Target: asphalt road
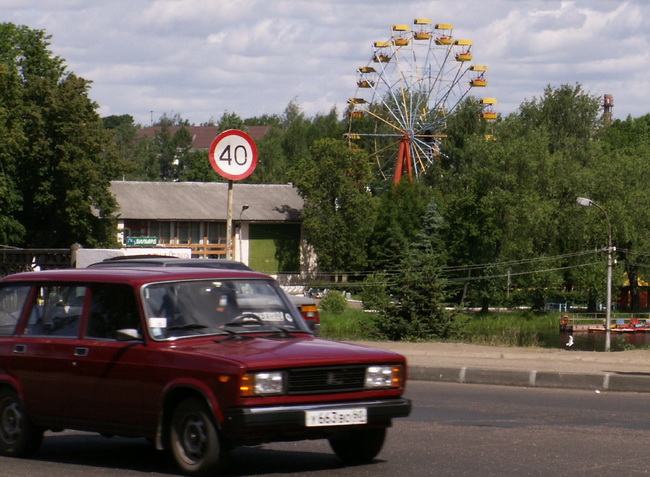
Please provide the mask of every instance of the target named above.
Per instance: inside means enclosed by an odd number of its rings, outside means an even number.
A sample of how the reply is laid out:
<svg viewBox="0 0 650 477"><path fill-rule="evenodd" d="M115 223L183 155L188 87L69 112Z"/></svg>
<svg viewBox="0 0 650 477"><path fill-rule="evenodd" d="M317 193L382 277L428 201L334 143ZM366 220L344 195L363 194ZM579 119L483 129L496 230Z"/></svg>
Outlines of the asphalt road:
<svg viewBox="0 0 650 477"><path fill-rule="evenodd" d="M648 397L644 394L491 386L449 383L410 382L408 393L415 405L412 415L396 422L378 459L371 464L355 467L344 467L331 452L326 441L280 443L236 450L228 475L273 477L278 476L376 477L413 476L566 476L632 476L650 474L650 461L647 450L650 439L650 413L646 412ZM47 437L40 452L34 459L24 460L0 458L0 474L4 477L72 477L93 475L99 477L162 476L177 475L171 458L154 450L142 439L104 438L90 434L66 432Z"/></svg>

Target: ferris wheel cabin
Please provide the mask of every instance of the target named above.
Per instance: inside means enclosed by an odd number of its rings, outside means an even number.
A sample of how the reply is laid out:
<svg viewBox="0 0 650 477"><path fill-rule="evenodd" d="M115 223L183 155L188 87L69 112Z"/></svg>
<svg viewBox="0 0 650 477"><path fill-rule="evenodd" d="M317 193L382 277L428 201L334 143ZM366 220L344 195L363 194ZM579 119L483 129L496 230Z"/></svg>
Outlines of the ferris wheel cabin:
<svg viewBox="0 0 650 477"><path fill-rule="evenodd" d="M473 71L477 72L477 76L469 81L472 87L486 87L488 82L484 75L488 71L488 67L484 65L472 65L469 69Z"/></svg>
<svg viewBox="0 0 650 477"><path fill-rule="evenodd" d="M410 30L410 26L402 24L397 24L392 27L393 34L392 35L392 45L399 47L404 46L408 46L410 42L409 36Z"/></svg>
<svg viewBox="0 0 650 477"><path fill-rule="evenodd" d="M446 46L453 44L453 40L452 35L453 25L449 24L439 23L435 25L435 30L439 31L436 37L435 42L437 45Z"/></svg>
<svg viewBox="0 0 650 477"><path fill-rule="evenodd" d="M456 55L456 61L461 62L465 62L470 61L474 58L471 52L471 47L474 43L470 40L462 39L460 40L456 40L454 43L455 46L459 46L463 48L461 52Z"/></svg>
<svg viewBox="0 0 650 477"><path fill-rule="evenodd" d="M485 109L483 111L480 115L482 119L489 120L494 120L498 118L498 114L492 108L492 106L498 103L497 98L484 98L480 100L480 105L484 105Z"/></svg>
<svg viewBox="0 0 650 477"><path fill-rule="evenodd" d="M424 18L416 18L414 21L414 27L413 36L414 40L427 40L431 39L432 35L431 25L432 23L430 19Z"/></svg>
<svg viewBox="0 0 650 477"><path fill-rule="evenodd" d="M358 88L372 88L376 85L374 79L368 78L369 75L373 77L376 75L376 69L368 66L364 66L357 69L359 76L357 83Z"/></svg>
<svg viewBox="0 0 650 477"><path fill-rule="evenodd" d="M378 41L373 44L375 51L373 57L373 61L377 63L387 63L391 60L391 55L389 51L390 43L382 41Z"/></svg>

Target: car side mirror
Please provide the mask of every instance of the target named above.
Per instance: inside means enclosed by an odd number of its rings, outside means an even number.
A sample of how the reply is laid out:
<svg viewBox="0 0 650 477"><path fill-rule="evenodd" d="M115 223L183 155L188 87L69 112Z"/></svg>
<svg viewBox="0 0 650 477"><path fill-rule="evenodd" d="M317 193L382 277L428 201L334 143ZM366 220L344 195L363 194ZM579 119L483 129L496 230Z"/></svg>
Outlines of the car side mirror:
<svg viewBox="0 0 650 477"><path fill-rule="evenodd" d="M135 340L140 341L144 338L140 334L137 329L120 329L116 330L115 334L117 341L133 341Z"/></svg>

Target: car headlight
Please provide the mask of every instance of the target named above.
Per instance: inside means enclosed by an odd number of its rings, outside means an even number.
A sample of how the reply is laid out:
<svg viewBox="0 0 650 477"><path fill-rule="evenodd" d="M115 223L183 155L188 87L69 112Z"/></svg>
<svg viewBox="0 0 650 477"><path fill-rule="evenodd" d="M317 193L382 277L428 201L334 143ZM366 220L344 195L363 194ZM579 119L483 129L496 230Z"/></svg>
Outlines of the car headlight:
<svg viewBox="0 0 650 477"><path fill-rule="evenodd" d="M366 389L390 388L398 388L404 386L404 371L402 365L373 365L368 367L366 371L365 386Z"/></svg>
<svg viewBox="0 0 650 477"><path fill-rule="evenodd" d="M256 373L248 373L243 376L240 386L240 394L243 396L262 396L283 394L285 391L285 373L281 372L258 372Z"/></svg>

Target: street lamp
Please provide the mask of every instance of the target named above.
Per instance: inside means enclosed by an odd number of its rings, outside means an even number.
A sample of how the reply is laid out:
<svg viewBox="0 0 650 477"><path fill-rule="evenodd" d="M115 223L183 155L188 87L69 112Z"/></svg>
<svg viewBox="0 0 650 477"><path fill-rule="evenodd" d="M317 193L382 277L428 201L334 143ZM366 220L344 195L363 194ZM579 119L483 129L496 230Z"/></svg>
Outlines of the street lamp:
<svg viewBox="0 0 650 477"><path fill-rule="evenodd" d="M239 215L239 221L236 226L238 231L237 231L239 239L239 257L240 261L243 261L242 240L241 236L242 220L242 216L243 212L250 208L248 204L243 204Z"/></svg>
<svg viewBox="0 0 650 477"><path fill-rule="evenodd" d="M243 212L250 208L248 204L243 204L241 210L239 217L239 221L241 222Z"/></svg>
<svg viewBox="0 0 650 477"><path fill-rule="evenodd" d="M605 209L595 202L590 199L582 197L578 197L576 200L577 204L584 207L594 206L601 210L604 214L607 222L608 232L607 261L607 274L606 297L606 332L605 351L610 351L611 345L611 299L612 301L611 291L613 262L612 253L616 250L612 245L612 229L610 219Z"/></svg>

